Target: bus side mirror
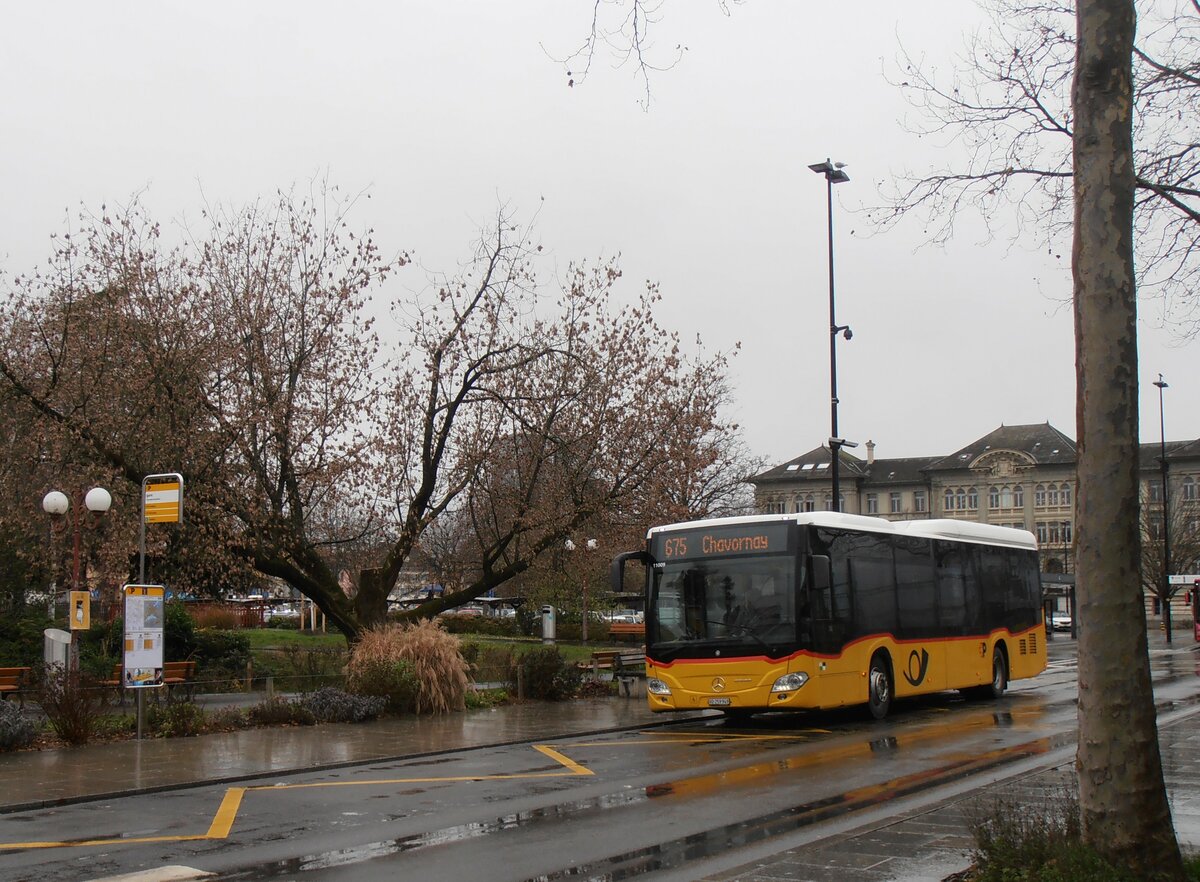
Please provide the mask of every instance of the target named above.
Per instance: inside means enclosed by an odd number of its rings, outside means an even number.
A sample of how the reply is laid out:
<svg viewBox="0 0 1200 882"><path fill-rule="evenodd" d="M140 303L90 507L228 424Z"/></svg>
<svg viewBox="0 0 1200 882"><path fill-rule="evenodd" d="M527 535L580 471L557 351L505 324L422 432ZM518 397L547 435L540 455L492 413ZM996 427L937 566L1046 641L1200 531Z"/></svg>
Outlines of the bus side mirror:
<svg viewBox="0 0 1200 882"><path fill-rule="evenodd" d="M811 555L812 567L812 581L813 589L818 592L827 591L831 588L832 582L831 559L826 555Z"/></svg>
<svg viewBox="0 0 1200 882"><path fill-rule="evenodd" d="M646 567L648 572L654 559L650 554L644 551L637 551L619 554L613 560L610 567L610 588L613 594L624 593L624 574L625 564L631 560L640 562Z"/></svg>

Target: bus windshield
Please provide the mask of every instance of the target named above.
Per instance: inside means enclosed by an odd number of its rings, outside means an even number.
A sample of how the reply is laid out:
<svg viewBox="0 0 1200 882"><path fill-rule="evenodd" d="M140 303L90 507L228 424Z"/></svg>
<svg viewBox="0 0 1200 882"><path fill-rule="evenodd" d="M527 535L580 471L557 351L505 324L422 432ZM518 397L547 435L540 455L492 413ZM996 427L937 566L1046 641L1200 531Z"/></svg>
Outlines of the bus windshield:
<svg viewBox="0 0 1200 882"><path fill-rule="evenodd" d="M655 567L650 596L650 613L647 617L649 643L656 650L684 650L736 645L740 649L761 651L794 643L797 637L796 606L797 592L795 558L791 555L756 556L670 561Z"/></svg>

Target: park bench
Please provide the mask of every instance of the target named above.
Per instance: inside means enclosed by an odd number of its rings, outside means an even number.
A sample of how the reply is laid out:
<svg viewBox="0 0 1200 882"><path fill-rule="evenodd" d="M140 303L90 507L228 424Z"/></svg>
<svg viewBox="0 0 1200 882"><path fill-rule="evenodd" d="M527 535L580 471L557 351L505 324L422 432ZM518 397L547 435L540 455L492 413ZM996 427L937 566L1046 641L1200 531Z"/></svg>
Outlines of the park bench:
<svg viewBox="0 0 1200 882"><path fill-rule="evenodd" d="M645 650L630 650L598 650L593 652L591 658L577 663L577 667L598 676L601 671L612 671L613 680L619 682L626 696L630 696L632 684L636 679L645 678Z"/></svg>
<svg viewBox="0 0 1200 882"><path fill-rule="evenodd" d="M644 623L615 622L610 625L610 636L615 640L622 640L626 639L640 641L644 641L645 635L645 627Z"/></svg>
<svg viewBox="0 0 1200 882"><path fill-rule="evenodd" d="M24 695L29 681L30 667L7 667L0 669L0 698L6 700L10 694L15 695L18 699L19 703L23 706Z"/></svg>
<svg viewBox="0 0 1200 882"><path fill-rule="evenodd" d="M175 690L181 688L185 690L189 701L193 696L195 681L196 661L191 661L164 662L163 675L163 684L166 688L168 700L170 700Z"/></svg>
<svg viewBox="0 0 1200 882"><path fill-rule="evenodd" d="M625 695L630 698L632 684L636 679L646 679L646 658L644 649L635 651L629 650L618 653L614 661L613 672L614 679L618 680Z"/></svg>
<svg viewBox="0 0 1200 882"><path fill-rule="evenodd" d="M177 688L186 689L189 700L192 696L195 682L196 661L164 662L162 681L163 686L166 687L168 700L171 700L173 692ZM125 685L123 681L124 672L122 663L117 663L114 667L111 678L102 682L103 686L116 689L122 705L124 702L124 691Z"/></svg>

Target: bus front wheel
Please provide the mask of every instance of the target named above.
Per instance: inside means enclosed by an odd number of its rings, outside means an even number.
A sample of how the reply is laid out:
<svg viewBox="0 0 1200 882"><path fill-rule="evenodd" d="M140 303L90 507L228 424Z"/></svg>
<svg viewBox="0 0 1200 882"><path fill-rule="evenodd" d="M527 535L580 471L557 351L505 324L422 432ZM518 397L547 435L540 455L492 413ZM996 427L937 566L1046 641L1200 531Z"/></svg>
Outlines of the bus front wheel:
<svg viewBox="0 0 1200 882"><path fill-rule="evenodd" d="M986 697L994 699L1001 698L1006 690L1008 681L1008 672L1006 654L1002 646L998 643L993 652L993 669L992 680L989 686L983 687L983 691Z"/></svg>
<svg viewBox="0 0 1200 882"><path fill-rule="evenodd" d="M871 715L876 719L883 719L889 712L893 694L892 682L890 668L886 656L882 653L877 653L871 660L868 675L868 705Z"/></svg>

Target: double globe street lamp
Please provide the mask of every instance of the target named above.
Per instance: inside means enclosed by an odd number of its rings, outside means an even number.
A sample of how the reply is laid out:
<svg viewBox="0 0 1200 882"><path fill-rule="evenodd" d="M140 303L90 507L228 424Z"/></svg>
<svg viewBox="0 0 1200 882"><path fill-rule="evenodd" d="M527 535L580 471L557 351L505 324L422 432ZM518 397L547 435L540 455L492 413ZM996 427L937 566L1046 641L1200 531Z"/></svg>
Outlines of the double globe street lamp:
<svg viewBox="0 0 1200 882"><path fill-rule="evenodd" d="M590 560L585 560L584 571L582 579L582 607L581 640L585 645L588 641L588 580L587 567ZM588 538L585 542L585 550L590 552L598 549L598 541L593 538ZM563 545L568 552L574 552L578 547L569 537Z"/></svg>
<svg viewBox="0 0 1200 882"><path fill-rule="evenodd" d="M81 590L81 557L82 532L85 526L95 527L103 516L112 506L112 496L104 487L95 487L85 493L81 490L75 492L75 506L66 494L54 489L45 495L42 501L43 510L51 517L52 528L57 535L63 535L69 527L73 536L73 559L71 589L76 591ZM70 512L70 518L65 517Z"/></svg>

